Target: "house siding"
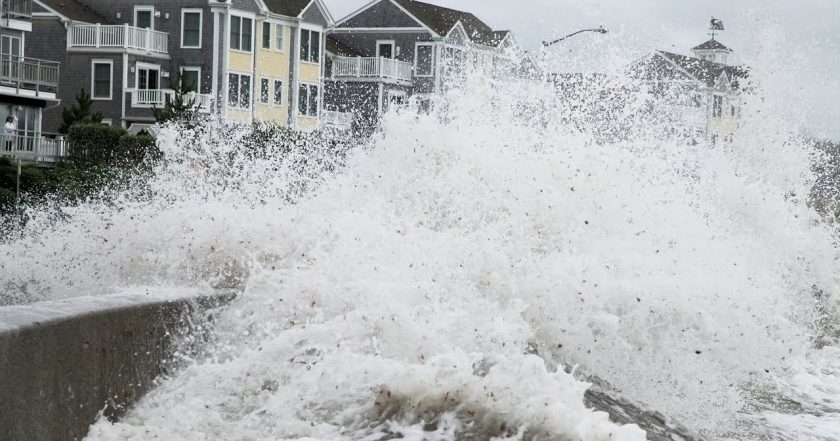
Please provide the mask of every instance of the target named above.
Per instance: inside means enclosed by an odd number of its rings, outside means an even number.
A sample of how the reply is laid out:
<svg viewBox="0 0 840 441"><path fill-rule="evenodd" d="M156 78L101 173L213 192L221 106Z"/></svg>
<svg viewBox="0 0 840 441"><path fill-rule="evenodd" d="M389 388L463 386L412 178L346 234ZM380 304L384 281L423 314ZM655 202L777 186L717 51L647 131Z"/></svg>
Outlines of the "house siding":
<svg viewBox="0 0 840 441"><path fill-rule="evenodd" d="M262 48L263 20L258 25L259 43L257 53L257 78L255 90L255 98L259 101L261 90L259 85L262 78L269 78L269 104L256 103L256 115L258 120L274 122L284 126L288 125L288 106L289 96L286 89L290 80L290 60L288 55L291 32L291 26L283 25L283 51L276 50L276 28L275 23L271 22L272 29L270 50ZM283 82L282 101L280 105L275 105L273 100L274 96L274 80L279 80Z"/></svg>
<svg viewBox="0 0 840 441"><path fill-rule="evenodd" d="M395 51L397 60L414 63L415 45L418 42L432 42L432 35L426 32L408 33L376 33L344 31L331 33L331 37L352 49L358 53L363 57L376 57L376 44L377 40L393 40L395 43Z"/></svg>
<svg viewBox="0 0 840 441"><path fill-rule="evenodd" d="M301 15L302 20L306 23L313 24L321 26L325 28L329 26L329 24L326 18L322 13L316 2L313 1L310 5Z"/></svg>
<svg viewBox="0 0 840 441"><path fill-rule="evenodd" d="M345 22L338 25L338 27L419 27L422 25L408 15L390 1L388 0L383 0L356 16Z"/></svg>

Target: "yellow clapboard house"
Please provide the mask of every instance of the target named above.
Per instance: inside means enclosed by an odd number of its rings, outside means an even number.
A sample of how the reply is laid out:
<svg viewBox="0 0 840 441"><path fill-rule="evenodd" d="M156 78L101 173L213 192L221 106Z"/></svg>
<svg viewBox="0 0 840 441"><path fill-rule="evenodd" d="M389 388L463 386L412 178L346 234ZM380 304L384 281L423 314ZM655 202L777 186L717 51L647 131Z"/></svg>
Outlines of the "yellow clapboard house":
<svg viewBox="0 0 840 441"><path fill-rule="evenodd" d="M221 69L225 74L219 78L224 104L221 108L223 116L228 120L240 122L262 121L305 130L313 130L319 127L323 96L323 86L325 31L333 21L322 0L254 0L253 3L241 1L224 6L221 28L227 29Z"/></svg>

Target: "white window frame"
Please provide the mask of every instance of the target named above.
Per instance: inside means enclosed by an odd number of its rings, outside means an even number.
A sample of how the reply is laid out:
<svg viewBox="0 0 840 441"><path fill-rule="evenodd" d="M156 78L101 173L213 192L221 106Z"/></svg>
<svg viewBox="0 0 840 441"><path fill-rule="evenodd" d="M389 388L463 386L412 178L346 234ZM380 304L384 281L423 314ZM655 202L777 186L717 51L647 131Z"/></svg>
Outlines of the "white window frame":
<svg viewBox="0 0 840 441"><path fill-rule="evenodd" d="M288 93L283 89L284 85L284 80L281 78L273 78L271 85L272 87L271 91L272 93L271 98L271 104L278 107L282 107L284 99ZM276 95L276 83L278 82L280 83L281 99L279 104L274 99Z"/></svg>
<svg viewBox="0 0 840 441"><path fill-rule="evenodd" d="M274 30L275 34L274 39L275 51L280 52L285 52L286 41L284 33L286 26L281 23L273 23Z"/></svg>
<svg viewBox="0 0 840 441"><path fill-rule="evenodd" d="M135 5L133 13L133 26L138 28L137 24L138 12L142 12L149 11L150 13L150 30L155 30L155 5Z"/></svg>
<svg viewBox="0 0 840 441"><path fill-rule="evenodd" d="M429 78L434 76L436 63L435 62L435 44L428 42L415 42L414 65L414 76L421 78ZM419 51L419 47L429 47L432 49L430 63L430 73L421 75L417 73L418 71Z"/></svg>
<svg viewBox="0 0 840 441"><path fill-rule="evenodd" d="M254 94L256 88L254 83L252 74L236 71L228 71L226 81L229 86L230 75L238 75L237 88L237 105L233 106L230 103L230 90L228 90L228 96L225 97L225 102L228 108L239 110L249 110L255 105ZM241 106L242 101L241 94L242 77L249 77L250 90L249 91L250 102L248 107Z"/></svg>
<svg viewBox="0 0 840 441"><path fill-rule="evenodd" d="M134 88L139 91L139 72L141 69L152 70L157 70L158 74L158 89L149 89L152 90L162 90L163 88L161 83L163 78L163 72L161 66L156 64L141 62L136 62L135 67L135 84Z"/></svg>
<svg viewBox="0 0 840 441"><path fill-rule="evenodd" d="M183 81L183 71L197 71L197 82L195 85L197 94L201 94L201 72L202 70L200 66L183 66L180 68L181 76L179 82ZM180 83L179 85L180 88Z"/></svg>
<svg viewBox="0 0 840 441"><path fill-rule="evenodd" d="M391 45L391 59L396 60L397 55L396 50L396 44L395 40L376 40L376 58L380 58L380 45Z"/></svg>
<svg viewBox="0 0 840 441"><path fill-rule="evenodd" d="M255 45L257 39L255 34L256 28L256 18L252 15L237 13L231 13L229 16L227 34L228 32L228 46L229 50L250 54L254 53ZM246 19L251 20L251 50L245 50L241 49L243 45L242 31L244 28L242 25L242 21ZM234 17L240 18L239 44L239 48L235 48L231 46L230 35L232 27L231 24ZM261 48L261 40L259 44Z"/></svg>
<svg viewBox="0 0 840 441"><path fill-rule="evenodd" d="M91 62L91 99L95 101L108 101L113 99L114 77L113 60L109 59L92 59ZM95 94L96 93L95 84L96 80L95 75L95 66L98 64L105 64L109 65L110 69L110 82L109 95L107 98L103 97L96 97Z"/></svg>
<svg viewBox="0 0 840 441"><path fill-rule="evenodd" d="M259 93L260 91L259 100L259 104L264 105L270 105L273 100L273 83L272 78L265 76L260 76L260 82ZM267 88L266 101L263 101L263 97L262 88L263 81L267 81Z"/></svg>
<svg viewBox="0 0 840 441"><path fill-rule="evenodd" d="M314 65L321 65L325 56L324 29L318 28L300 27L298 34L298 51L297 57L299 62ZM302 46L302 33L306 31L310 32L310 50L307 58L311 58L311 33L315 32L319 34L319 44L318 61L303 60L300 56L300 50Z"/></svg>
<svg viewBox="0 0 840 441"><path fill-rule="evenodd" d="M203 9L197 8L181 8L181 37L180 41L181 45L181 48L188 49L201 49L203 44ZM199 13L199 39L198 46L186 46L184 43L184 34L185 29L184 25L185 21L185 15L188 13Z"/></svg>
<svg viewBox="0 0 840 441"><path fill-rule="evenodd" d="M317 83L304 82L300 81L302 82L298 82L298 90L297 103L295 103L296 108L297 112L297 116L305 117L310 118L319 118L321 107L322 106L321 99L321 95L322 89L321 84ZM316 108L316 114L312 115L305 113L300 113L300 86L306 86L307 94L307 104L306 108L309 109L310 91L311 87L316 87L317 92L318 100Z"/></svg>
<svg viewBox="0 0 840 441"><path fill-rule="evenodd" d="M264 50L269 51L271 50L273 45L272 41L273 41L272 35L274 27L274 23L267 20L260 21L260 31L259 46L260 50ZM269 44L267 48L264 46L265 30L265 25L269 25Z"/></svg>

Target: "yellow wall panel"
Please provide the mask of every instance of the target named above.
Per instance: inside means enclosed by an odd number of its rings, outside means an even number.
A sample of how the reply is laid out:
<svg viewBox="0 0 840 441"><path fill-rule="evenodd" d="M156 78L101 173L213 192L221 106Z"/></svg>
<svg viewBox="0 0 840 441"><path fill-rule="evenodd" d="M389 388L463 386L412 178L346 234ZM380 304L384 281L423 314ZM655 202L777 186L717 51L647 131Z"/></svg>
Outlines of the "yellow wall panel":
<svg viewBox="0 0 840 441"><path fill-rule="evenodd" d="M284 49L282 52L275 50L276 38L272 35L271 49L262 49L262 24L258 26L260 35L259 39L260 43L257 55L257 72L261 75L284 80L284 83L289 77L289 43L290 33L288 25L283 27L284 41ZM276 29L272 23L272 30Z"/></svg>
<svg viewBox="0 0 840 441"><path fill-rule="evenodd" d="M229 70L244 72L252 72L252 62L253 54L230 50L229 53Z"/></svg>
<svg viewBox="0 0 840 441"><path fill-rule="evenodd" d="M286 126L287 122L287 112L285 106L280 106L261 104L257 104L256 110L257 112L257 118L259 121L276 123L282 126Z"/></svg>
<svg viewBox="0 0 840 441"><path fill-rule="evenodd" d="M251 114L250 110L232 109L228 108L227 113L227 119L234 122L251 122Z"/></svg>
<svg viewBox="0 0 840 441"><path fill-rule="evenodd" d="M299 75L299 81L303 82L314 83L320 84L321 76L320 65L304 62L300 62Z"/></svg>

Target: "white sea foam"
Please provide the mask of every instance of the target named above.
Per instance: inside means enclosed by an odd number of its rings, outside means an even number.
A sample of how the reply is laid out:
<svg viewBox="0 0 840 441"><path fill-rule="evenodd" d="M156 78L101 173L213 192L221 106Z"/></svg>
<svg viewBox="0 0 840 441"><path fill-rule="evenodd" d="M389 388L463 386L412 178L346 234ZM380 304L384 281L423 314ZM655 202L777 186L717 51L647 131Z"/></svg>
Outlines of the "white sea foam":
<svg viewBox="0 0 840 441"><path fill-rule="evenodd" d="M779 390L779 381L801 384L816 340L829 341L837 291L833 237L804 202L811 181L807 149L767 132L768 114L753 119L746 110L742 136L729 146L692 145L658 138L608 143L559 123L567 111L553 104L553 91L533 83L501 88L476 80L469 87L449 93L445 115L390 114L371 144L350 149L346 158L313 141L283 152L284 157L237 154L242 142L212 126L193 136L169 127L160 136L170 160L144 190L105 204L91 203L68 209L69 219L49 227L35 214L24 238L2 247L5 282L25 288L34 299L103 291L125 284L177 283L191 285L242 283L243 293L221 317L210 358L196 362L154 391L118 424L100 422L92 428L91 439L379 439L396 433L408 439L451 439L477 433L476 438L519 439L641 440L645 435L635 426L619 426L582 405L587 376L599 377L624 394L711 436L738 436L744 422L783 428L788 418L800 418L799 439L829 439L837 433L826 418L770 412L759 424L749 412L757 391Z"/></svg>

